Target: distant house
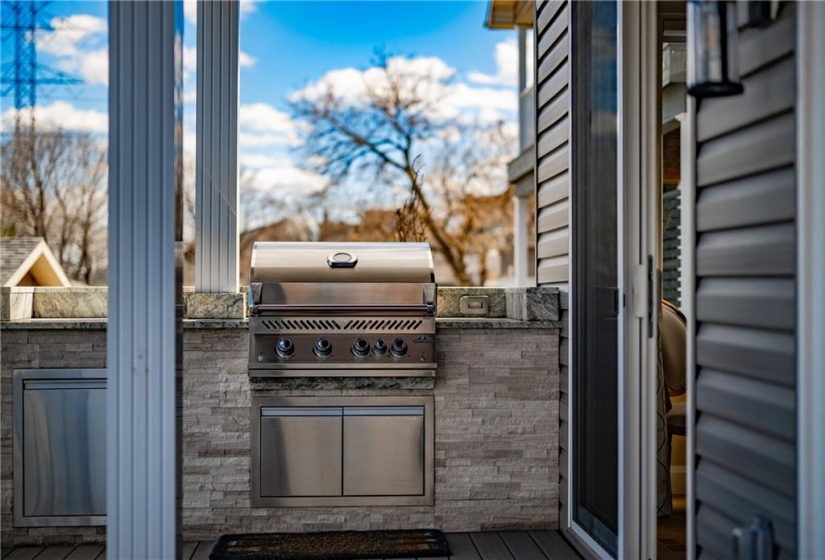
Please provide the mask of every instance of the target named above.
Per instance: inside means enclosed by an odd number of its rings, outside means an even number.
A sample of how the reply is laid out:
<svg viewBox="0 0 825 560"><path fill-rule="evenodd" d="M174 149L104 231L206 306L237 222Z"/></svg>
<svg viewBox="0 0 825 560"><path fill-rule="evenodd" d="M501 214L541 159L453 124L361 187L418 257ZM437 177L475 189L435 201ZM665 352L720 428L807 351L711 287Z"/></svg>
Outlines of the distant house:
<svg viewBox="0 0 825 560"><path fill-rule="evenodd" d="M518 92L519 154L507 165L507 178L509 183L515 187L512 195L513 211L512 272L512 283L518 286L530 286L536 284L536 235L535 142L535 70L533 37L534 15L534 3L527 0L490 0L485 27L496 30L517 30L518 60ZM543 249L540 242L539 250Z"/></svg>
<svg viewBox="0 0 825 560"><path fill-rule="evenodd" d="M47 286L66 287L72 285L60 264L42 237L15 237L13 238L0 238L0 279L3 287L30 286Z"/></svg>

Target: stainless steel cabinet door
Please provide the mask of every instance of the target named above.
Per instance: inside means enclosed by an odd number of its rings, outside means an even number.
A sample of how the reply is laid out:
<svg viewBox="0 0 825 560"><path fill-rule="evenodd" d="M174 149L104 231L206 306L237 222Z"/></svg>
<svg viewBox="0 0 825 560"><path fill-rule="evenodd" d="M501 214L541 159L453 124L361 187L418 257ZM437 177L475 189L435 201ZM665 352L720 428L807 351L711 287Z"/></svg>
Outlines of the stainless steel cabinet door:
<svg viewBox="0 0 825 560"><path fill-rule="evenodd" d="M69 380L27 380L23 394L23 435L22 439L24 490L23 511L24 517L55 516L96 516L105 514L106 464L105 446L106 436L106 381L77 379Z"/></svg>
<svg viewBox="0 0 825 560"><path fill-rule="evenodd" d="M340 496L342 492L341 470L342 458L341 433L342 429L342 409L338 407L262 407L260 422L260 488L262 497L293 497Z"/></svg>
<svg viewBox="0 0 825 560"><path fill-rule="evenodd" d="M424 494L424 406L402 406L398 407L345 407L344 412L344 459L343 488L345 496L395 496Z"/></svg>

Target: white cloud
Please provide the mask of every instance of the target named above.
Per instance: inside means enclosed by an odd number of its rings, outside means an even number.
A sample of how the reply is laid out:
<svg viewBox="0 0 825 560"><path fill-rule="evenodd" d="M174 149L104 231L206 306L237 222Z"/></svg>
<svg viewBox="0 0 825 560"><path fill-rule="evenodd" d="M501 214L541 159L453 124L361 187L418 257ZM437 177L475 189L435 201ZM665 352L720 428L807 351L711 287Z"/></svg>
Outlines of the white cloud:
<svg viewBox="0 0 825 560"><path fill-rule="evenodd" d="M60 57L76 56L80 53L80 49L84 48L100 46L100 41L105 38L105 33L107 29L107 20L87 14L76 14L63 18L54 18L50 23L55 30L44 34L38 39L37 48L42 51Z"/></svg>
<svg viewBox="0 0 825 560"><path fill-rule="evenodd" d="M193 129L185 128L184 132L183 141L183 150L185 155L190 155L194 157L196 150L196 134Z"/></svg>
<svg viewBox="0 0 825 560"><path fill-rule="evenodd" d="M93 84L108 85L108 77L109 63L108 48L103 48L98 50L86 52L78 59L78 64L70 66L70 70L72 69L82 77L86 83Z"/></svg>
<svg viewBox="0 0 825 560"><path fill-rule="evenodd" d="M491 75L478 72L470 72L467 77L470 82L486 85L501 85L514 87L518 87L518 71L519 67L518 52L518 46L515 39L508 39L497 44L496 43L494 55L497 69L496 75Z"/></svg>
<svg viewBox="0 0 825 560"><path fill-rule="evenodd" d="M108 72L109 66L108 49L104 47L100 49L89 51L83 51L71 56L59 59L56 64L59 69L71 74L79 76L87 84L96 84L108 86Z"/></svg>
<svg viewBox="0 0 825 560"><path fill-rule="evenodd" d="M511 119L518 108L518 99L515 89L480 87L452 80L455 70L437 57L422 57L414 58L394 57L389 60L388 67L391 73L402 76L402 95L409 98L436 101L428 110L428 117L441 121L456 119L466 122L475 121L492 122ZM356 106L365 104L370 91L380 92L388 86L385 74L381 69L373 67L365 70L350 68L338 69L327 72L317 81L291 94L290 100L318 100L331 93L344 103Z"/></svg>
<svg viewBox="0 0 825 560"><path fill-rule="evenodd" d="M38 39L37 46L39 51L53 55L57 58L56 66L63 71L78 75L88 84L108 85L108 50L106 44L107 20L87 14L76 14L65 18L54 18L50 23L55 30L44 34Z"/></svg>
<svg viewBox="0 0 825 560"><path fill-rule="evenodd" d="M251 67L255 65L257 61L254 57L243 51L239 51L239 66L242 68L247 67Z"/></svg>
<svg viewBox="0 0 825 560"><path fill-rule="evenodd" d="M507 90L487 88L476 88L460 83L454 85L451 89L451 94L446 100L446 104L459 110L470 109L476 109L482 111L518 111L518 96L514 90Z"/></svg>
<svg viewBox="0 0 825 560"><path fill-rule="evenodd" d="M238 113L238 148L244 148L248 154L250 149L261 148L271 148L275 146L295 146L300 145L302 141L298 132L303 125L292 120L289 115L265 103L252 103L240 106ZM247 165L258 168L275 166L287 160L271 159L266 160L254 155L246 155L242 152L241 158L247 157ZM187 121L187 127L184 139L184 146L187 151L195 149L195 124L193 118L191 122ZM184 100L188 103L196 101L197 93L193 87L184 91ZM187 115L195 115L191 110L187 109Z"/></svg>
<svg viewBox="0 0 825 560"><path fill-rule="evenodd" d="M253 133L241 131L238 138L239 147L244 148L255 148L286 145L293 146L298 145L302 142L299 138L286 136L282 134L273 134Z"/></svg>
<svg viewBox="0 0 825 560"><path fill-rule="evenodd" d="M316 173L298 168L288 164L283 166L268 167L248 172L243 179L243 184L251 190L264 191L275 193L280 191L294 198L309 195L323 190L328 184L327 179Z"/></svg>
<svg viewBox="0 0 825 560"><path fill-rule="evenodd" d="M289 115L265 103L241 104L239 114L239 123L241 128L247 128L258 131L282 131L287 129L294 130L294 125Z"/></svg>
<svg viewBox="0 0 825 560"><path fill-rule="evenodd" d="M355 105L361 104L370 90L380 92L387 89L389 85L383 70L374 66L365 70L346 68L328 71L317 81L293 93L289 98L294 101L302 99L316 100L321 98L331 91L345 102ZM441 91L441 84L454 76L456 72L438 57L421 57L409 58L396 56L390 58L387 62L388 71L393 74L404 77L404 83L408 86L405 93L411 96L424 97L438 95Z"/></svg>
<svg viewBox="0 0 825 560"><path fill-rule="evenodd" d="M239 155L239 165L244 168L253 169L274 168L291 166L291 161L289 157L285 155L268 153L264 154L255 153L241 152Z"/></svg>
<svg viewBox="0 0 825 560"><path fill-rule="evenodd" d="M106 113L90 109L80 109L64 101L56 101L50 105L38 105L35 110L35 117L39 127L47 129L58 129L94 133L105 133L108 129L108 117ZM4 130L14 121L16 110L12 108L3 113L2 118ZM30 109L21 109L21 115L26 121L29 117Z"/></svg>
<svg viewBox="0 0 825 560"><path fill-rule="evenodd" d="M195 73L197 66L197 48L195 47L183 46L183 65L185 73Z"/></svg>
<svg viewBox="0 0 825 560"><path fill-rule="evenodd" d="M248 15L257 11L257 0L240 0L240 14L242 18Z"/></svg>
<svg viewBox="0 0 825 560"><path fill-rule="evenodd" d="M302 142L299 133L299 125L286 113L264 103L242 104L239 110L239 127L241 131L239 137L239 143L241 147L257 147L277 145L298 145Z"/></svg>
<svg viewBox="0 0 825 560"><path fill-rule="evenodd" d="M183 6L184 8L184 16L187 21L194 25L197 25L197 0L184 0Z"/></svg>

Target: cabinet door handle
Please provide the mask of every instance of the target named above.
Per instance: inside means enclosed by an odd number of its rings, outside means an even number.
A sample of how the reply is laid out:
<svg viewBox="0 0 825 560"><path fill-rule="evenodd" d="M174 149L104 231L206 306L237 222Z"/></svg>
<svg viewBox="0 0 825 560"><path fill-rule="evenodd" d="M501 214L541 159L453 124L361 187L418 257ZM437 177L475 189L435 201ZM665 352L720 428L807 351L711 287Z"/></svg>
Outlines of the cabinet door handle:
<svg viewBox="0 0 825 560"><path fill-rule="evenodd" d="M344 416L412 416L419 417L424 415L424 407L420 406L412 407L344 407Z"/></svg>

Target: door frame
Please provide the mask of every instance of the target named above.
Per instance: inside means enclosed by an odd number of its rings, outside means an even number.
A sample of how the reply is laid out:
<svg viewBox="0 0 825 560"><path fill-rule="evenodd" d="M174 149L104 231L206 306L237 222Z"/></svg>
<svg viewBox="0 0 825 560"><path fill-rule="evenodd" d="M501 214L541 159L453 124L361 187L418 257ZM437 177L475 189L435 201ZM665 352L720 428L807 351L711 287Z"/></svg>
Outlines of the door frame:
<svg viewBox="0 0 825 560"><path fill-rule="evenodd" d="M621 2L619 22L619 158L620 239L624 240L620 261L624 264L622 293L626 295L624 325L620 332L620 371L619 458L620 480L619 551L623 558L656 558L656 409L658 349L656 334L658 327L658 237L660 233L660 211L661 95L659 28L657 4L652 2Z"/></svg>
<svg viewBox="0 0 825 560"><path fill-rule="evenodd" d="M695 128L696 100L691 96L686 97L686 112L679 117L681 134L680 143L680 172L682 240L681 244L682 266L682 310L687 322L686 367L686 441L685 445L686 461L686 560L694 560L696 551L694 534L695 530L695 436L695 333L696 318L695 303L695 254L696 240L695 217L696 198L695 175ZM692 55L688 48L688 69L691 65Z"/></svg>
<svg viewBox="0 0 825 560"><path fill-rule="evenodd" d="M825 36L821 33L825 23L825 4L817 2L800 2L797 6L797 97L796 104L797 126L797 242L798 246L797 303L797 376L797 447L798 451L797 492L798 551L801 558L819 558L825 555L825 485L822 475L825 470L825 445L821 433L821 426L825 425L825 409L821 406L825 398L825 348L821 343L825 335L825 295L820 287L825 274L825 224L821 221L825 208L825 164L821 156L825 149L825 102L822 97L825 86L825 74L822 57L825 52Z"/></svg>

